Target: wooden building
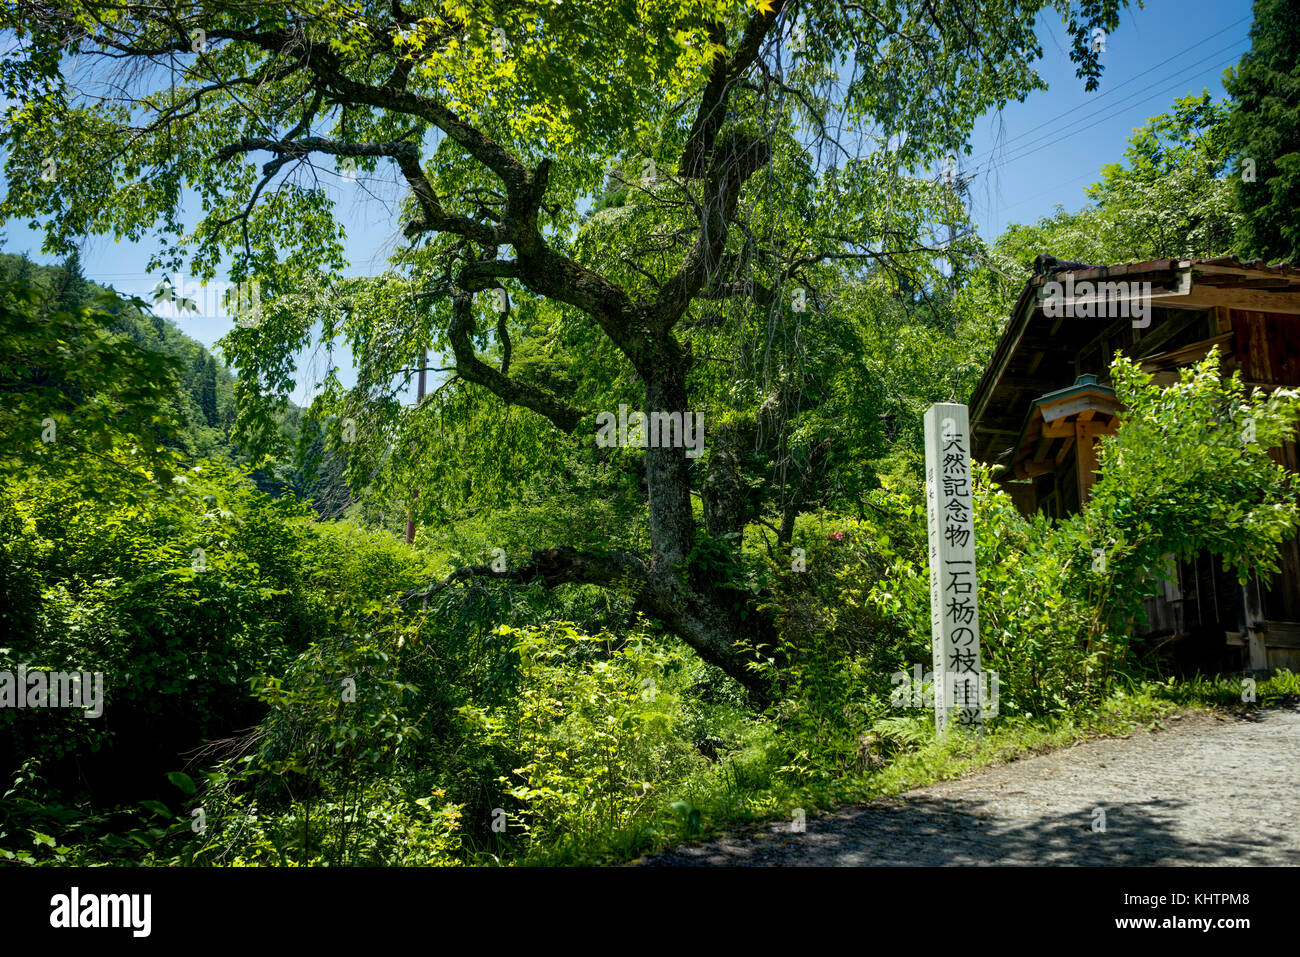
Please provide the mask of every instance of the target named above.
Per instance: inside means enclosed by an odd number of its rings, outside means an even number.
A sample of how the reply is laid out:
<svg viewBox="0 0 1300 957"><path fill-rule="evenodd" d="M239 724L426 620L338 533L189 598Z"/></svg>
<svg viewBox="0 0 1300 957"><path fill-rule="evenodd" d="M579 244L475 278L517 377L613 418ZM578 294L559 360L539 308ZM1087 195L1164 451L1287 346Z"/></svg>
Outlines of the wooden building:
<svg viewBox="0 0 1300 957"><path fill-rule="evenodd" d="M1089 496L1097 471L1093 445L1099 436L1115 432L1121 407L1109 385L1109 361L1118 349L1136 360L1159 381L1176 382L1178 369L1198 361L1217 344L1227 373L1239 368L1247 386L1300 386L1300 269L1235 259L1163 260L1107 266L1063 262L1041 255L970 403L973 455L984 462L1005 465L1004 486L1025 514L1039 510L1058 517L1078 511ZM1202 668L1300 668L1300 541L1284 545L1281 573L1242 587L1211 555L1172 564L1162 595L1147 601L1148 624L1139 633L1176 642L1184 659ZM1294 441L1270 453L1289 469L1300 469Z"/></svg>

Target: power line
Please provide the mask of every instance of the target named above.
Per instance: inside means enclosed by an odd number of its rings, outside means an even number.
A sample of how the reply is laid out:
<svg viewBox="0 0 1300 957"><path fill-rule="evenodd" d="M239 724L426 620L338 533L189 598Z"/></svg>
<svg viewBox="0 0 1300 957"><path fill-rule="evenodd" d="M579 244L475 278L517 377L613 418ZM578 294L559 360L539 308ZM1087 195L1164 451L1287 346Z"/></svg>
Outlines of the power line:
<svg viewBox="0 0 1300 957"><path fill-rule="evenodd" d="M1038 138L1025 144L1011 156L1003 158L997 165L1002 166L1009 165L1113 119L1119 116L1134 105L1159 96L1164 96L1174 90L1184 86L1190 78L1204 72L1203 68L1194 70L1187 76L1181 76L1170 84L1156 91L1144 90L1109 105L1106 109L1117 108L1091 123L1066 131L1057 131L1060 135L1039 146L1033 146L1044 137ZM1081 122L1096 114L1092 113L1078 118L1077 122ZM973 175L992 166L970 171L969 175ZM1198 61L1197 67L1205 61ZM1244 38L1236 43L1244 42Z"/></svg>
<svg viewBox="0 0 1300 957"><path fill-rule="evenodd" d="M1228 31L1251 19L1248 15L1211 34L1147 69L1112 87L1108 88L1092 99L1094 104L1141 78ZM1001 146L1004 148L1011 143L1021 139L1038 130L1055 124L1059 120L1053 119L1033 127L1006 140ZM1236 44L1235 43L1210 56L1215 56ZM990 157L999 148L995 146L990 152ZM1103 109L1109 108L1112 104L1107 104Z"/></svg>
<svg viewBox="0 0 1300 957"><path fill-rule="evenodd" d="M1044 145L1018 154L1006 161L1003 165L1008 165L1035 153L1113 118L1116 114L1112 114L1082 128L1070 132ZM999 207L1005 212L1057 191L1053 188L1018 200L1008 205ZM1186 79L1180 79L1170 85L1153 92L1147 93L1146 98L1150 99L1166 95L1169 91L1177 88L1184 83ZM1086 173L1061 183L1056 183L1057 187L1074 184L1097 174L1091 173ZM1033 144L1024 144L1028 146Z"/></svg>

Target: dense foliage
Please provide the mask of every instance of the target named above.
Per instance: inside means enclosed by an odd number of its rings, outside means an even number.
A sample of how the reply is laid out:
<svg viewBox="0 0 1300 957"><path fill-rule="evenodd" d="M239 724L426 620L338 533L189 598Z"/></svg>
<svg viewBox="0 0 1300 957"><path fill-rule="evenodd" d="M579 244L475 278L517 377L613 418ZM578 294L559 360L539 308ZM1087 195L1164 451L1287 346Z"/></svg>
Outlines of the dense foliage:
<svg viewBox="0 0 1300 957"><path fill-rule="evenodd" d="M1243 215L1240 242L1244 255L1270 260L1300 261L1300 55L1300 18L1291 0L1255 0L1251 48L1225 79L1225 88L1238 103L1229 123L1229 139L1237 162L1234 181Z"/></svg>
<svg viewBox="0 0 1300 957"><path fill-rule="evenodd" d="M1190 94L1134 132L1123 162L1103 168L1084 209L1013 227L991 244L974 235L959 187L931 169L964 148L978 116L1038 88L1036 21L1059 11L1086 86L1102 76L1091 31L1117 28L1120 2L731 3L498 3L487 17L450 3L16 4L0 15L16 42L0 51L9 186L0 215L39 218L60 268L0 258L0 589L0 674L26 667L104 674L102 714L0 708L0 858L31 864L377 865L619 860L728 822L802 816L812 805L892 787L916 761L935 775L970 741L934 739L932 712L899 704L897 689L931 658L921 418L932 402L966 399L984 370L1035 255L1099 262L1227 254L1268 210L1231 183L1235 132L1253 107ZM1170 557L1209 551L1240 572L1272 569L1298 522L1295 480L1268 453L1295 433L1300 394L1251 394L1211 356L1163 388L1121 357L1110 368L1125 417L1100 449L1101 477L1088 508L1067 518L1023 517L989 471L977 466L974 499L985 668L1001 676L993 739L1096 726L1140 698L1125 691L1169 664L1133 635ZM85 280L73 249L90 233L138 239L157 229L155 266L261 282L263 310L208 353L170 322ZM400 176L399 243L379 276L346 276L334 197L314 177L336 168L348 177ZM703 448L593 442L595 416L618 409L703 416ZM298 349L314 342L335 358L309 410L289 406ZM421 402L400 399L419 376L434 377Z"/></svg>

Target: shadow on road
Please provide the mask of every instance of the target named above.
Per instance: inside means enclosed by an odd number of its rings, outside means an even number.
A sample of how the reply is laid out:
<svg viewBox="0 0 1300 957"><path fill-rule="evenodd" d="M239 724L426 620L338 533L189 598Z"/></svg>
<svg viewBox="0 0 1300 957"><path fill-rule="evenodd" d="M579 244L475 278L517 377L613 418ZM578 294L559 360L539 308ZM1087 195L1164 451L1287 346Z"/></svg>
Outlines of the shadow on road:
<svg viewBox="0 0 1300 957"><path fill-rule="evenodd" d="M774 825L758 838L732 838L695 848L684 848L643 862L645 866L883 866L1020 865L1087 866L1300 864L1300 849L1283 845L1279 836L1241 834L1241 841L1189 842L1173 833L1172 822L1186 806L1183 801L1155 800L1106 807L1105 831L1095 830L1092 810L1054 815L1037 812L1021 819L979 800L917 796L901 806L878 804L839 811L828 817L807 820L806 833L792 833L789 824Z"/></svg>

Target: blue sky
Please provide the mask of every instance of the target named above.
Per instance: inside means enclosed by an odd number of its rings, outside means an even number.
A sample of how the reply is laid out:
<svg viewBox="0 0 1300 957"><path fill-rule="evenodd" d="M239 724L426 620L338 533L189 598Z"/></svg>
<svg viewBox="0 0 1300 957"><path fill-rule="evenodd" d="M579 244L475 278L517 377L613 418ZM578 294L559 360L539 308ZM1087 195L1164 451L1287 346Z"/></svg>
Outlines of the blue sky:
<svg viewBox="0 0 1300 957"><path fill-rule="evenodd" d="M1222 96L1222 72L1247 50L1251 13L1249 0L1147 0L1145 8L1124 10L1120 28L1107 37L1102 59L1106 69L1099 89L1088 94L1068 57L1068 38L1054 13L1039 25L1043 57L1037 68L1050 87L977 123L970 156L962 157L961 170L977 174L971 185L972 212L982 235L991 240L1010 223L1035 221L1058 205L1074 210L1086 201L1082 190L1097 178L1101 166L1121 159L1130 131L1166 110L1176 97L1205 89ZM347 233L346 253L355 274L378 272L400 237L392 211L401 193L394 177L338 185L339 208ZM82 251L86 276L125 293L147 297L161 275L144 273L150 248L96 237ZM232 320L223 316L178 319L182 331L210 347L231 329ZM40 237L18 222L4 225L7 252L27 251L38 261L52 261L39 255ZM299 363L300 385L294 401L307 402L312 381L324 371L306 354Z"/></svg>
<svg viewBox="0 0 1300 957"><path fill-rule="evenodd" d="M1147 0L1145 10L1132 7L1122 13L1120 28L1107 37L1102 62L1106 68L1098 90L1087 94L1068 57L1068 41L1058 19L1047 20L1039 31L1044 56L1037 67L1050 88L983 120L976 126L972 156L962 158L965 170L980 170L972 186L974 215L982 236L993 239L1010 223L1030 222L1050 213L1057 204L1071 210L1085 204L1084 188L1096 180L1102 166L1122 159L1128 136L1149 119L1166 111L1176 97L1204 89L1223 97L1222 75L1249 47L1251 4L1245 0L1218 3L1205 0Z"/></svg>

